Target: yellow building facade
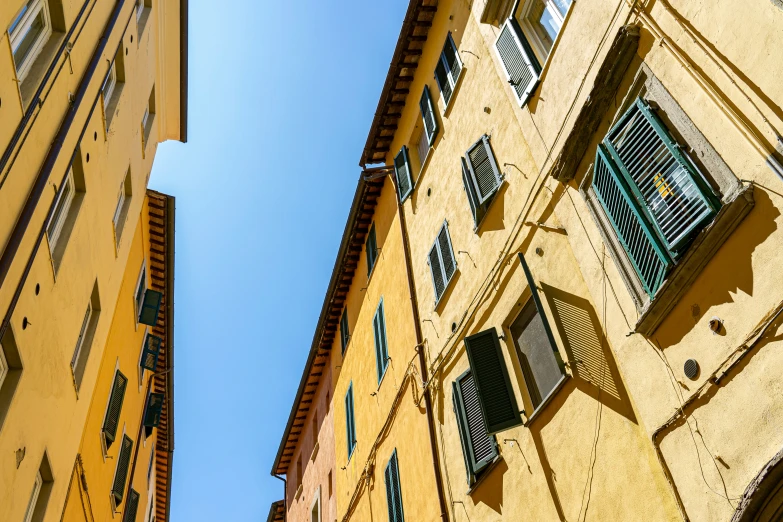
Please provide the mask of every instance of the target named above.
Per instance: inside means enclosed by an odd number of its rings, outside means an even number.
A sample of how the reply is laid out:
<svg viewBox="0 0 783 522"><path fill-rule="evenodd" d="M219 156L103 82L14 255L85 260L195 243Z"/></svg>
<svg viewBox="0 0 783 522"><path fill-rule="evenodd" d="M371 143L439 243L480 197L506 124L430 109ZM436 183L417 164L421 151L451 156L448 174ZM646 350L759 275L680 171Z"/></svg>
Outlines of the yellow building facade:
<svg viewBox="0 0 783 522"><path fill-rule="evenodd" d="M166 376L140 383L132 358L138 362L144 328L127 329L135 314L128 289L137 283L139 263L146 258L148 267L156 262L150 229L161 224L154 207L174 200L158 194L147 195L147 184L158 143L171 139L186 141L187 2L174 1L19 0L1 3L0 20L3 24L0 93L0 307L3 317L0 327L0 473L0 520L111 520L110 491L90 493L92 505L65 501L85 486L101 488L107 468L114 468L119 441L108 448L108 461L94 452L102 430L91 425L105 413L107 372L113 373L119 357L133 387L121 411L127 430L137 430L147 402L143 387L162 388L167 402L172 399ZM140 302L152 323L150 306L167 302L150 274ZM141 502L149 497L140 470L130 481ZM158 520L167 518L168 490L157 493ZM137 459L148 458L154 441L158 448L160 429L151 435ZM170 455L156 457L157 477L170 465ZM128 493L117 499L115 517L124 515ZM137 520L148 520L145 506L139 506ZM165 366L168 352L162 348L160 367ZM159 451L171 451L174 447L166 444Z"/></svg>

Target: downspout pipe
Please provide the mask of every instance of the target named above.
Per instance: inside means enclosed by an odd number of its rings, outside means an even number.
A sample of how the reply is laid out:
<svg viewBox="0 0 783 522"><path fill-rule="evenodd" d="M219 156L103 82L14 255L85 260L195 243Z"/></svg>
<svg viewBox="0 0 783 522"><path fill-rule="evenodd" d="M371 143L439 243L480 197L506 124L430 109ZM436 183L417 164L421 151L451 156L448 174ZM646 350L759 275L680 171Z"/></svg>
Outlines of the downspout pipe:
<svg viewBox="0 0 783 522"><path fill-rule="evenodd" d="M277 474L272 473L273 477L283 482L283 489L284 515L284 521L287 520L287 479Z"/></svg>
<svg viewBox="0 0 783 522"><path fill-rule="evenodd" d="M397 196L397 207L402 237L402 241L405 259L406 273L409 289L412 313L415 330L421 378L424 383L428 381L427 367L423 344L423 337L418 309L418 301L412 274L412 267L406 222L402 203ZM445 498L441 471L437 457L437 441L435 433L435 423L430 393L430 389L425 387L423 393L426 411L431 452L431 457L441 513L440 517L443 522L449 522L447 504ZM396 189L397 180L392 166L364 170L365 180L380 177L380 172L388 173L395 187L395 193L398 193Z"/></svg>
<svg viewBox="0 0 783 522"><path fill-rule="evenodd" d="M0 257L0 287L4 284L22 241L26 234L36 208L41 198L61 151L75 121L78 112L87 95L87 90L103 57L109 38L112 34L122 11L129 0L119 0L106 26L80 83L79 88L69 109L47 154L45 161L38 174L31 192L26 201L21 214L15 225L10 238ZM44 235L47 223L54 209L53 202L42 225L19 283L15 291L10 305L0 327L0 339L4 336L9 326L11 316L19 299ZM99 88L79 137L80 143L95 108L100 92ZM134 13L131 12L126 27ZM75 149L71 156L71 162L76 152ZM62 181L59 188L62 190ZM67 170L62 179L67 175Z"/></svg>

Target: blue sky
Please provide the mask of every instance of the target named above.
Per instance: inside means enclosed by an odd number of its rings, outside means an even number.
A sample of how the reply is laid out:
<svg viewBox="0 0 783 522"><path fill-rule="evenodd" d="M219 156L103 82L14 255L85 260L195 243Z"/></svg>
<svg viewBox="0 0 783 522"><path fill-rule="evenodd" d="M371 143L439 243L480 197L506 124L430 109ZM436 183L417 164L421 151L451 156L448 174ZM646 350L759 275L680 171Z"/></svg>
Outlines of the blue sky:
<svg viewBox="0 0 783 522"><path fill-rule="evenodd" d="M189 143L168 142L159 147L149 186L177 197L175 296L175 445L171 521L264 521L271 502L282 498L282 483L269 474L307 356L358 176L358 163L385 78L407 4L405 0L280 1L262 0L234 0L228 9L217 9L207 0L190 0Z"/></svg>

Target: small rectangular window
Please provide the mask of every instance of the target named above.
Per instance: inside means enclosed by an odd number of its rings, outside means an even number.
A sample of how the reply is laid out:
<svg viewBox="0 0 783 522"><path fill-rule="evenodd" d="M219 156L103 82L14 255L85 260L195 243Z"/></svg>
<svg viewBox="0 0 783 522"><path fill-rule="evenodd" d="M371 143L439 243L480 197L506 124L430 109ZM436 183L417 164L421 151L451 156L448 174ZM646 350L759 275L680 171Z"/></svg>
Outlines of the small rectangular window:
<svg viewBox="0 0 783 522"><path fill-rule="evenodd" d="M115 245L119 246L130 206L132 195L132 180L130 170L128 170L124 179L120 186L117 203L113 217L113 226L115 241Z"/></svg>
<svg viewBox="0 0 783 522"><path fill-rule="evenodd" d="M9 366L6 357L4 348L0 342L0 391L2 388L2 386L9 371Z"/></svg>
<svg viewBox="0 0 783 522"><path fill-rule="evenodd" d="M446 106L448 104L456 88L456 85L462 70L462 63L457 49L452 37L451 33L449 33L446 40L440 57L435 70L435 76Z"/></svg>
<svg viewBox="0 0 783 522"><path fill-rule="evenodd" d="M140 368L155 372L157 369L158 360L162 343L162 338L146 333L143 342L140 363Z"/></svg>
<svg viewBox="0 0 783 522"><path fill-rule="evenodd" d="M142 151L145 153L148 141L149 142L152 129L154 123L155 109L155 88L153 87L144 110L141 121L142 135Z"/></svg>
<svg viewBox="0 0 783 522"><path fill-rule="evenodd" d="M134 297L135 309L135 314L137 321L143 304L144 296L145 292L147 288L147 283L146 262L142 263L142 264L136 285L136 289Z"/></svg>
<svg viewBox="0 0 783 522"><path fill-rule="evenodd" d="M76 366L79 359L80 354L82 350L86 335L92 315L92 306L89 301L87 307L83 320L72 359L71 364L71 370L75 373Z"/></svg>
<svg viewBox="0 0 783 522"><path fill-rule="evenodd" d="M32 522L33 517L42 487L43 483L43 479L40 471L38 471L35 479L32 492L29 500L28 505L24 519L24 522Z"/></svg>
<svg viewBox="0 0 783 522"><path fill-rule="evenodd" d="M311 507L311 511L310 522L321 522L321 512L320 491L319 487L318 489L312 503Z"/></svg>
<svg viewBox="0 0 783 522"><path fill-rule="evenodd" d="M395 449L385 469L384 473L387 501L387 505L389 518L389 522L404 522L403 503L401 493L400 475L396 449Z"/></svg>
<svg viewBox="0 0 783 522"><path fill-rule="evenodd" d="M137 514L139 501L140 499L140 494L131 488L128 500L126 504L123 516L123 522L135 522Z"/></svg>
<svg viewBox="0 0 783 522"><path fill-rule="evenodd" d="M389 361L384 308L383 298L382 297L377 309L373 321L374 338L376 358L377 379L379 384L388 366Z"/></svg>
<svg viewBox="0 0 783 522"><path fill-rule="evenodd" d="M100 311L100 306L98 293L97 280L88 301L79 332L70 364L75 386L79 388L84 373L91 349L92 342Z"/></svg>
<svg viewBox="0 0 783 522"><path fill-rule="evenodd" d="M150 392L148 396L143 419L143 426L150 428L155 428L159 426L161 418L163 405L165 400L165 395L162 393L154 393Z"/></svg>
<svg viewBox="0 0 783 522"><path fill-rule="evenodd" d="M117 75L116 62L113 60L110 66L109 71L103 85L102 92L104 110L107 111L110 102L115 88L117 84Z"/></svg>
<svg viewBox="0 0 783 522"><path fill-rule="evenodd" d="M356 438L354 411L354 402L352 384L350 382L345 398L346 424L346 435L348 460L350 460L357 441Z"/></svg>
<svg viewBox="0 0 783 522"><path fill-rule="evenodd" d="M372 273L373 269L377 260L378 252L375 227L373 223L365 241L365 249L367 258L368 274L368 278Z"/></svg>
<svg viewBox="0 0 783 522"><path fill-rule="evenodd" d="M107 450L112 445L115 440L119 424L121 412L124 400L124 397L127 386L127 378L118 370L116 370L112 386L102 430Z"/></svg>
<svg viewBox="0 0 783 522"><path fill-rule="evenodd" d="M573 0L526 0L519 3L514 16L528 42L531 46L539 62L544 63L551 51L553 45L562 27L567 12Z"/></svg>
<svg viewBox="0 0 783 522"><path fill-rule="evenodd" d="M47 0L29 0L16 15L8 30L14 62L16 67L17 79L21 83L30 71L33 63L43 49L52 33L52 24Z"/></svg>
<svg viewBox="0 0 783 522"><path fill-rule="evenodd" d="M60 238L62 230L68 215L76 193L73 169L71 166L65 181L58 194L54 210L47 227L47 234L51 251L54 251L57 242Z"/></svg>
<svg viewBox="0 0 783 522"><path fill-rule="evenodd" d="M345 355L344 354L348 344L350 337L348 319L347 306L343 312L340 323L341 354Z"/></svg>
<svg viewBox="0 0 783 522"><path fill-rule="evenodd" d="M448 225L444 222L429 252L427 262L430 268L434 290L436 306L440 300L449 284L457 269L457 265L452 246L448 229Z"/></svg>

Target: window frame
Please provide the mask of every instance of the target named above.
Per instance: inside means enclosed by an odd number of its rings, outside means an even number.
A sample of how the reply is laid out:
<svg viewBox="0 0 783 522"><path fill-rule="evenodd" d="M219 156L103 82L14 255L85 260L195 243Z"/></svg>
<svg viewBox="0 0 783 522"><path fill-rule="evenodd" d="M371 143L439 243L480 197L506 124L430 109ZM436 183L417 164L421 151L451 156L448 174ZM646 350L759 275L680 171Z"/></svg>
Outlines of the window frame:
<svg viewBox="0 0 783 522"><path fill-rule="evenodd" d="M65 180L57 194L53 212L47 225L47 235L50 251L53 253L61 237L62 231L71 209L76 195L76 188L73 169L73 165L71 165Z"/></svg>
<svg viewBox="0 0 783 522"><path fill-rule="evenodd" d="M115 90L119 82L117 68L116 60L112 60L110 67L103 84L102 88L103 108L106 120L108 121L108 108Z"/></svg>
<svg viewBox="0 0 783 522"><path fill-rule="evenodd" d="M90 297L80 331L76 344L70 366L75 380L76 369L80 358L81 353L84 348L84 344L90 325L94 311L91 297Z"/></svg>
<svg viewBox="0 0 783 522"><path fill-rule="evenodd" d="M546 63L554 48L558 38L562 31L567 16L574 2L571 0L567 0L569 4L566 9L565 13L561 13L555 4L554 0L520 0L511 12L511 17L515 19L536 56L540 64ZM553 20L557 25L557 33L552 40L551 46L547 49L545 44L541 39L529 17L533 4L538 1L544 3L544 10L549 13ZM516 14L520 11L519 16Z"/></svg>
<svg viewBox="0 0 783 522"><path fill-rule="evenodd" d="M319 486L316 490L310 508L310 522L322 522L321 499L320 501L321 494L321 487ZM317 520L313 520L313 512L317 507Z"/></svg>
<svg viewBox="0 0 783 522"><path fill-rule="evenodd" d="M146 271L147 267L145 258L142 263L135 287L135 291L133 296L136 328L138 328L141 309L144 302L144 294L148 288L147 283L147 275Z"/></svg>
<svg viewBox="0 0 783 522"><path fill-rule="evenodd" d="M35 62L53 33L52 19L47 0L30 0L18 11L7 31L17 80L20 84L25 80ZM23 58L21 63L17 63L15 53L24 40L39 14L43 15L43 26L39 33L35 36L32 44Z"/></svg>
<svg viewBox="0 0 783 522"><path fill-rule="evenodd" d="M5 348L0 340L0 390L2 390L3 384L8 375L10 371L10 367L8 363L7 358L5 354Z"/></svg>
<svg viewBox="0 0 783 522"><path fill-rule="evenodd" d="M39 469L34 480L33 490L32 491L24 518L24 522L32 522L43 485L43 478L40 469Z"/></svg>

